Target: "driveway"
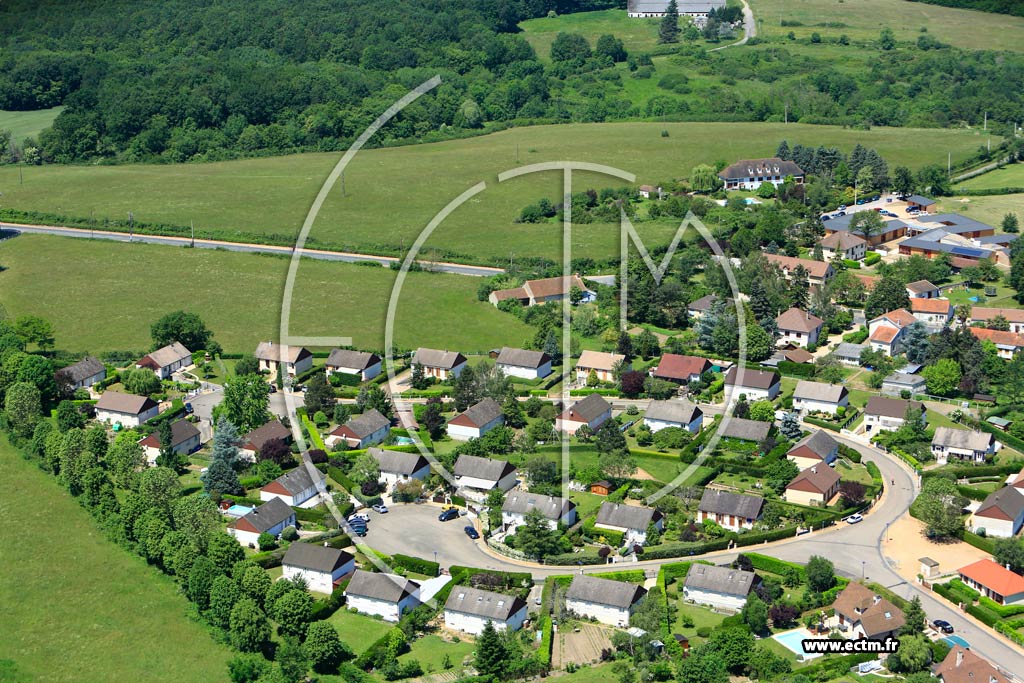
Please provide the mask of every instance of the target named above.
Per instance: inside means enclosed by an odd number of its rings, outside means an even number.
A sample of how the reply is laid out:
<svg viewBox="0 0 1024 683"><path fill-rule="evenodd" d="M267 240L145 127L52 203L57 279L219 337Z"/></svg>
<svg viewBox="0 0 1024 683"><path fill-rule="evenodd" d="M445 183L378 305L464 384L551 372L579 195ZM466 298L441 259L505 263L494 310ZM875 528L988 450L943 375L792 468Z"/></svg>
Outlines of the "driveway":
<svg viewBox="0 0 1024 683"><path fill-rule="evenodd" d="M269 409L272 414L278 417L288 417L288 409L283 391L278 391L269 395ZM292 392L291 394L294 398L296 408L304 406L304 395L300 392Z"/></svg>
<svg viewBox="0 0 1024 683"><path fill-rule="evenodd" d="M212 438L212 410L223 401L224 396L223 387L215 384L204 383L201 390L205 392L184 399L192 405L194 414L199 417L200 421L197 426L201 434L201 439L204 444Z"/></svg>

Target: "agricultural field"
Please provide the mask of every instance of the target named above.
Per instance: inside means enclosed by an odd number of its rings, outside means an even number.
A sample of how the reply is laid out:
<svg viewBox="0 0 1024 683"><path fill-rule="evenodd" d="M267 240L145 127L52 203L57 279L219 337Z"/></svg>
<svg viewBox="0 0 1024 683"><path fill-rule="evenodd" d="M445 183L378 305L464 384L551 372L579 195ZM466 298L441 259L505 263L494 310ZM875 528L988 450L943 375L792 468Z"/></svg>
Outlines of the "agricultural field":
<svg viewBox="0 0 1024 683"><path fill-rule="evenodd" d="M549 59L551 45L558 33L563 32L581 34L593 46L601 35L610 34L623 41L624 46L628 52L651 51L663 46L658 46L658 33L659 19L630 19L624 9L610 9L597 11L572 13L554 17L543 17L520 22L519 28L523 31L523 35L541 59Z"/></svg>
<svg viewBox="0 0 1024 683"><path fill-rule="evenodd" d="M956 189L972 190L1005 188L1010 187L1015 188L1024 187L1024 163L1016 163L999 168L969 179L958 185Z"/></svg>
<svg viewBox="0 0 1024 683"><path fill-rule="evenodd" d="M892 29L898 41L916 41L923 29L942 42L962 48L984 50L1021 50L1024 45L1024 18L1019 17L895 0L748 0L757 20L759 36L786 36L791 30L799 38L806 38L816 31L824 38L837 37L845 33L851 40L873 40L878 38L880 27L887 26ZM782 21L799 22L803 26L783 26Z"/></svg>
<svg viewBox="0 0 1024 683"><path fill-rule="evenodd" d="M182 309L199 313L226 350L251 353L260 339L279 339L281 306L288 261L281 257L141 244L130 244L36 235L23 235L0 243L0 302L11 316L37 314L55 323L58 348L75 351L140 350L150 347L149 325L166 312ZM402 292L395 324L396 344L403 348L423 345L475 353L506 344L518 344L533 334L532 328L476 298L477 279L472 277L410 272ZM382 349L385 317L395 273L385 268L307 260L299 267L292 315L291 334L351 336L358 347Z"/></svg>
<svg viewBox="0 0 1024 683"><path fill-rule="evenodd" d="M0 642L0 660L12 660L25 681L153 681L220 680L227 677L226 664L232 652L218 644L202 625L187 618L188 603L171 580L104 538L86 512L54 480L17 454L4 437L0 437L0 490L5 522L0 533L5 551L0 557L0 598L4 605L4 637Z"/></svg>
<svg viewBox="0 0 1024 683"><path fill-rule="evenodd" d="M0 131L5 130L10 132L12 141L19 145L27 138L36 138L41 131L50 126L63 109L63 107L55 107L50 109L31 111L6 111L0 110Z"/></svg>
<svg viewBox="0 0 1024 683"><path fill-rule="evenodd" d="M848 152L858 143L877 149L892 166L945 163L948 150L955 161L970 156L981 143L975 131L947 129L874 128L866 131L824 126L747 123L605 123L518 128L477 138L361 152L346 169L343 195L339 184L327 200L311 233L309 245L397 255L410 246L434 215L454 198L483 179L488 187L447 217L426 243L423 255L499 264L528 256L561 257L562 235L558 225L514 223L522 208L544 197L558 204L562 191L561 172L545 172L497 183L499 172L541 162L567 160L608 164L637 174L637 183L652 183L688 175L695 164L771 155L781 139L806 145L834 145ZM95 220L99 229L107 219L124 221L130 211L138 221L186 226L195 221L196 237L289 244L294 239L322 182L340 154L305 154L192 165L48 166L27 168L21 185L16 167L0 168L0 187L6 207ZM573 231L573 256L607 257L618 255L618 225L578 224ZM666 244L679 226L670 220L639 223L637 229L649 244ZM619 185L622 181L588 172L574 172L574 191Z"/></svg>

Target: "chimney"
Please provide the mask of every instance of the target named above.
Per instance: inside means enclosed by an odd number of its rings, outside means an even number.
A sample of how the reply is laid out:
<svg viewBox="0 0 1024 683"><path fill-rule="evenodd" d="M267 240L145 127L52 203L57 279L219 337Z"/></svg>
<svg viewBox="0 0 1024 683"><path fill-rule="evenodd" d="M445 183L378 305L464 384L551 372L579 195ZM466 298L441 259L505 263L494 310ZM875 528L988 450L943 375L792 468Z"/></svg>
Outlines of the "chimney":
<svg viewBox="0 0 1024 683"><path fill-rule="evenodd" d="M958 667L962 664L963 658L963 648L957 650L955 666Z"/></svg>
<svg viewBox="0 0 1024 683"><path fill-rule="evenodd" d="M816 466L812 466L811 468L812 474L816 474L817 473Z"/></svg>
<svg viewBox="0 0 1024 683"><path fill-rule="evenodd" d="M880 596L877 595L873 595L873 604L877 604L879 603L881 599Z"/></svg>

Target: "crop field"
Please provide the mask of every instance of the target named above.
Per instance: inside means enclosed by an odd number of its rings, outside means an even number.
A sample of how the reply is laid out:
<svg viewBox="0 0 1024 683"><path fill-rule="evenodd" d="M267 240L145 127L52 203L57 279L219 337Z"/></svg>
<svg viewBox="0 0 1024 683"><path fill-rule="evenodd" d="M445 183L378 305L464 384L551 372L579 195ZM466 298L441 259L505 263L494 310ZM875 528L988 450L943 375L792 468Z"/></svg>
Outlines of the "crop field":
<svg viewBox="0 0 1024 683"><path fill-rule="evenodd" d="M1011 187L1015 188L1024 187L1024 163L1018 163L1002 167L967 180L956 187L960 189L976 190L981 189L993 189Z"/></svg>
<svg viewBox="0 0 1024 683"><path fill-rule="evenodd" d="M310 236L310 245L393 254L409 247L435 214L467 189L484 180L488 187L451 214L425 244L424 254L499 264L523 256L561 257L562 233L557 225L514 223L523 207L545 197L557 204L562 194L561 172L548 171L497 183L497 173L535 163L566 160L606 164L635 173L640 184L687 176L695 164L771 155L781 139L806 145L834 145L849 152L857 142L877 149L892 166L945 163L949 151L955 160L968 157L981 144L978 134L966 130L876 128L865 131L826 126L735 123L606 123L518 128L478 138L361 152L346 169L343 196L340 183L324 205ZM305 154L195 165L45 166L25 169L24 184L19 184L18 168L0 168L0 189L5 207L94 219L101 228L105 218L124 220L131 211L137 220L188 226L194 219L197 236L243 241L280 241L294 239L323 180L340 154ZM578 224L573 232L573 256L605 257L618 255L618 225ZM636 226L648 243L667 243L678 225L670 222L647 222ZM620 180L588 172L573 173L574 191L618 185Z"/></svg>
<svg viewBox="0 0 1024 683"><path fill-rule="evenodd" d="M282 295L289 261L280 257L140 244L129 244L37 235L24 235L0 242L0 302L11 316L38 314L55 323L58 348L95 353L112 349L141 350L150 347L149 325L166 312L183 309L200 315L227 351L251 352L260 340L279 339ZM402 292L395 324L396 344L400 347L428 346L478 352L506 344L517 345L534 333L517 319L476 298L477 277L410 272ZM292 313L291 334L351 336L358 347L382 349L384 320L395 273L385 268L307 260L299 267Z"/></svg>
<svg viewBox="0 0 1024 683"><path fill-rule="evenodd" d="M791 31L799 38L805 38L815 31L824 37L837 37L845 33L852 40L877 39L882 26L889 26L899 41L915 41L924 29L939 41L962 48L1018 51L1024 48L1024 18L897 0L748 0L757 21L759 35L770 36L786 35ZM783 26L782 21L799 22L803 26Z"/></svg>
<svg viewBox="0 0 1024 683"><path fill-rule="evenodd" d="M12 140L19 145L25 139L31 137L37 137L40 131L50 126L59 113L63 110L63 106L50 109L33 111L6 111L0 110L0 130L10 131Z"/></svg>
<svg viewBox="0 0 1024 683"><path fill-rule="evenodd" d="M0 504L5 522L0 529L4 552L0 554L0 598L4 606L4 636L0 641L0 660L11 660L24 681L226 681L229 649L216 643L205 628L187 618L188 603L171 580L104 538L86 512L52 479L14 451L4 437L0 437Z"/></svg>

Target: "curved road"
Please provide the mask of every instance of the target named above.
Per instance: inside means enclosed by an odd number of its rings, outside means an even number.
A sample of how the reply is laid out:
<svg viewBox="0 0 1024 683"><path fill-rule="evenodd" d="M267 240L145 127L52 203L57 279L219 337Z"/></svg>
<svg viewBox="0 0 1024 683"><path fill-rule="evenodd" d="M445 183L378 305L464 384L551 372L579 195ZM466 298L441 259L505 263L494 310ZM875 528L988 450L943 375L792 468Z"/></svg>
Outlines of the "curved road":
<svg viewBox="0 0 1024 683"><path fill-rule="evenodd" d="M708 52L722 50L731 47L744 45L752 38L756 36L756 22L752 11L747 0L742 0L743 6L744 38L734 43L709 50Z"/></svg>

